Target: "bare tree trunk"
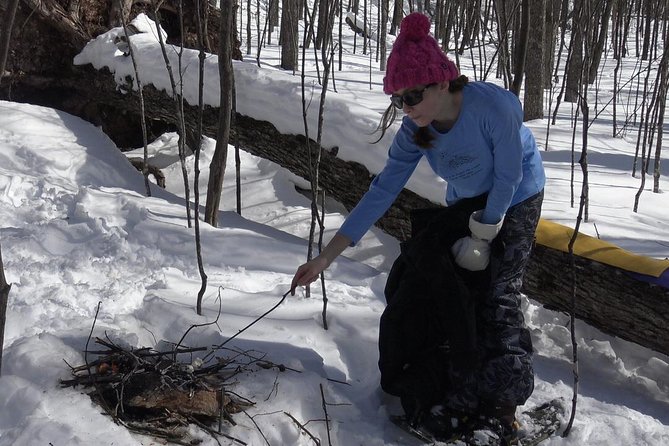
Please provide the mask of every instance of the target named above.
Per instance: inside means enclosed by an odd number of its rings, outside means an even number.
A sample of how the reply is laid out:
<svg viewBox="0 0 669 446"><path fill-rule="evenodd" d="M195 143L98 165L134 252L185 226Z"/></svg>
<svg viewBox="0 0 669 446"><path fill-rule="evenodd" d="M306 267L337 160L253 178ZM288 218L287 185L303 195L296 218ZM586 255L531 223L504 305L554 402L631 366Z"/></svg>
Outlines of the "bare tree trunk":
<svg viewBox="0 0 669 446"><path fill-rule="evenodd" d="M218 131L215 152L210 165L210 175L208 185L205 213L205 221L215 227L218 223L218 213L222 191L223 181L227 159L228 145L230 137L230 127L232 103L232 86L234 82L234 76L231 59L232 40L234 19L233 0L224 0L221 4L220 44L218 57L220 82L220 101Z"/></svg>
<svg viewBox="0 0 669 446"><path fill-rule="evenodd" d="M667 9L666 1L663 6L661 4L660 8L657 8L655 12L655 19L653 23L653 31L651 41L651 57L654 59L658 58L658 47L662 46L662 44L658 42L660 26L665 26L665 34L662 36L666 36L666 19L660 20L660 12ZM667 37L663 37L663 41L665 41Z"/></svg>
<svg viewBox="0 0 669 446"><path fill-rule="evenodd" d="M646 148L648 148L649 152L653 142L655 126L655 121L657 114L657 109L656 104L659 91L658 90L659 85L656 81L654 88L652 100L646 112L645 123L642 121L639 127L639 140L643 139L641 155L639 159L641 167L640 170L641 180L640 185L636 194L633 208L634 212L638 212L640 197L645 188L645 182L647 170L647 164L646 157L647 153ZM639 144L637 141L637 153L638 151Z"/></svg>
<svg viewBox="0 0 669 446"><path fill-rule="evenodd" d="M583 180L579 205L579 209L574 230L568 246L572 284L571 307L569 312L570 316L570 330L572 345L573 383L573 390L571 414L566 428L562 435L565 438L569 435L574 421L576 412L579 386L578 351L575 329L577 290L577 269L575 263L574 246L584 213L587 215L587 207L589 191L587 155L588 140L589 112L587 100L587 86L586 90L582 96L580 102L583 118L582 148L579 163L582 170Z"/></svg>
<svg viewBox="0 0 669 446"><path fill-rule="evenodd" d="M622 55L624 46L623 29L624 18L626 10L624 0L613 0L614 6L612 14L613 14L612 44L613 48L613 57L616 61L613 76L612 116L612 135L614 138L617 134L618 104L619 92L620 70L622 63Z"/></svg>
<svg viewBox="0 0 669 446"><path fill-rule="evenodd" d="M204 36L205 34L202 16L207 14L206 9L209 5L205 4L205 11L202 10L201 0L196 0L196 5L197 35L199 48L198 61L199 72L198 87L198 104L196 130L195 134L194 161L194 181L193 185L194 191L194 225L196 248L196 255L201 281L201 286L197 296L196 307L196 311L198 315L202 315L202 300L207 287L208 277L204 269L204 265L202 256L199 206L200 202L199 186L200 168L199 164L201 151L202 134L204 107L203 90L204 92L204 65L206 57Z"/></svg>
<svg viewBox="0 0 669 446"><path fill-rule="evenodd" d="M185 30L184 25L183 4L183 0L178 0L178 11L180 43L178 54L179 90L179 99L178 103L180 120L181 123L180 127L181 131L179 135L178 144L179 155L183 181L184 185L184 193L188 228L191 228L192 222L190 204L190 190L188 177L188 173L186 165L186 139L187 137L184 114L184 106L183 85L184 87L183 74L184 70L182 65L184 46L184 34ZM158 19L158 13L155 18Z"/></svg>
<svg viewBox="0 0 669 446"><path fill-rule="evenodd" d="M318 223L319 231L319 237L318 248L320 253L322 249L322 243L324 231L324 217L325 213L323 208L322 215L319 215L318 204L318 198L320 194L323 197L322 206L324 206L324 197L325 191L321 190L319 183L320 172L320 168L323 151L321 144L323 130L325 101L327 92L330 68L333 61L331 56L328 60L327 50L333 46L331 27L335 9L333 4L330 4L327 13L327 27L324 32L329 37L323 43L322 49L323 75L323 82L320 95L318 121L315 157L310 153L311 188L312 196L311 208L312 212L310 233L308 245L308 261L313 257L311 252L313 244L315 224ZM325 278L322 272L320 276L323 300L322 320L324 329L328 329L326 313L328 300L325 285Z"/></svg>
<svg viewBox="0 0 669 446"><path fill-rule="evenodd" d="M380 41L380 71L385 71L387 62L387 26L389 11L389 0L381 0L381 10L380 31L379 35Z"/></svg>
<svg viewBox="0 0 669 446"><path fill-rule="evenodd" d="M121 0L112 3L110 7L110 11L108 23L108 28L116 27L121 25L123 21L128 21L130 17L130 13L133 1L134 0Z"/></svg>
<svg viewBox="0 0 669 446"><path fill-rule="evenodd" d="M628 2L629 6L627 10L627 14L625 16L623 34L623 41L622 54L621 52L622 57L626 57L629 51L627 45L627 39L629 35L629 29L631 25L631 22L633 14L632 13L634 5L638 3Z"/></svg>
<svg viewBox="0 0 669 446"><path fill-rule="evenodd" d="M641 19L645 19L645 23L643 27L642 53L641 56L642 60L648 60L650 57L651 25L652 21L654 17L654 13L653 9L657 7L659 2L647 0L643 2L644 13Z"/></svg>
<svg viewBox="0 0 669 446"><path fill-rule="evenodd" d="M362 37L363 39L363 54L367 54L367 48L369 39L368 15L368 4L369 0L363 0L363 27L364 33ZM323 1L328 1L326 0L320 0Z"/></svg>
<svg viewBox="0 0 669 446"><path fill-rule="evenodd" d="M339 57L338 66L338 70L342 72L343 62L343 25L344 19L343 0L338 0L339 19L338 24L338 59ZM384 42L385 40L385 34L384 36ZM389 0L385 0L386 2Z"/></svg>
<svg viewBox="0 0 669 446"><path fill-rule="evenodd" d="M297 67L298 43L298 24L299 14L297 9L298 5L297 0L283 0L283 5L281 19L281 63L280 65L282 69L295 71Z"/></svg>
<svg viewBox="0 0 669 446"><path fill-rule="evenodd" d="M267 43L271 45L271 39L272 33L274 29L279 23L279 0L270 0L269 5L268 17L267 18L268 24ZM223 10L223 7L220 9Z"/></svg>
<svg viewBox="0 0 669 446"><path fill-rule="evenodd" d="M653 176L654 178L653 193L659 193L660 189L659 183L660 179L660 168L662 144L665 112L665 107L661 106L657 125L658 137L655 154L654 165L654 171ZM665 40L664 51L659 70L660 72L660 104L665 104L669 87L669 46ZM669 15L669 7L665 6L664 17L664 36L668 35L667 30L668 28L667 19Z"/></svg>
<svg viewBox="0 0 669 446"><path fill-rule="evenodd" d="M613 17L612 24L612 38L613 58L617 60L621 58L622 37L624 17L624 13L626 9L624 5L624 0L613 0L614 6L612 12Z"/></svg>
<svg viewBox="0 0 669 446"><path fill-rule="evenodd" d="M9 50L14 19L15 17L18 5L18 0L10 0L3 16L2 27L2 31L0 35L0 84L5 72L7 57ZM1 344L0 346L0 354L1 352Z"/></svg>
<svg viewBox="0 0 669 446"><path fill-rule="evenodd" d="M545 72L538 67L544 67L545 57L544 49L548 46L544 39L546 35L545 29L546 11L546 5L545 0L531 0L530 4L529 37L527 55L527 60L525 72L526 78L524 100L524 120L540 119L544 117L544 89L545 83L543 77Z"/></svg>
<svg viewBox="0 0 669 446"><path fill-rule="evenodd" d="M317 4L315 2L311 14L309 14L308 5L305 1L304 5L305 11L305 22L309 28L303 35L301 70L301 94L302 112L305 140L305 147L307 154L308 166L307 168L308 176L311 181L313 191L313 180L311 139L309 135L308 112L306 88L305 77L306 79L305 66L306 58L307 40L312 32L313 25L315 18ZM307 261L311 259L313 235L313 220L310 225L310 235L307 250ZM306 286L306 296L310 298L310 286ZM316 197L312 196L312 204ZM312 219L313 217L313 208L312 210Z"/></svg>
<svg viewBox="0 0 669 446"><path fill-rule="evenodd" d="M657 124L657 141L654 159L653 184L653 193L660 193L659 181L661 176L660 171L661 156L663 136L664 119L665 115L666 107L662 106L659 106ZM659 104L665 104L667 96L667 64L666 62L662 65L661 70L660 93ZM667 51L669 47L665 47L665 55Z"/></svg>
<svg viewBox="0 0 669 446"><path fill-rule="evenodd" d="M158 9L154 9L156 30L166 68L169 76L172 94L177 118L178 140L178 149L184 184L186 213L189 229L191 226L191 220L189 192L187 173L185 166L185 146L186 130L184 116L183 82L181 64L183 48L183 40L178 53L178 71L180 80L179 82L180 90L177 91L175 78L166 48L166 44L161 31L160 16ZM179 28L183 30L183 25ZM183 37L183 31L180 35Z"/></svg>
<svg viewBox="0 0 669 446"><path fill-rule="evenodd" d="M392 35L396 35L398 29L399 29L403 15L403 0L395 0L394 3L393 15L392 19L391 26L389 33Z"/></svg>
<svg viewBox="0 0 669 446"><path fill-rule="evenodd" d="M476 28L476 24L479 16L481 7L480 0L469 0L463 7L463 14L462 19L464 22L463 27L462 38L458 52L462 55L466 47L470 47L474 38L473 34Z"/></svg>
<svg viewBox="0 0 669 446"><path fill-rule="evenodd" d="M567 74L566 87L564 97L564 102L577 102L581 80L581 76L583 61L583 27L582 12L584 0L575 0L572 18L571 55L567 69Z"/></svg>
<svg viewBox="0 0 669 446"><path fill-rule="evenodd" d="M318 25L316 29L316 34L315 45L316 49L320 49L323 47L324 43L328 37L326 34L326 31L328 27L327 19L330 6L330 0L318 0Z"/></svg>
<svg viewBox="0 0 669 446"><path fill-rule="evenodd" d="M558 0L546 0L545 7L546 15L544 29L544 48L543 50L544 62L543 66L544 70L543 76L544 88L552 88L553 84L553 70L556 58L555 54L556 32L559 21L559 10L561 2Z"/></svg>
<svg viewBox="0 0 669 446"><path fill-rule="evenodd" d="M601 18L601 22L600 31L592 53L592 58L588 76L588 81L591 85L594 83L608 35L609 23L613 6L616 0L607 0L604 11Z"/></svg>
<svg viewBox="0 0 669 446"><path fill-rule="evenodd" d="M640 119L634 158L633 157L632 176L636 177L637 164L639 163L643 164L644 156L639 157L639 151L642 147L645 152L645 150L648 134L648 120L644 118L650 115L649 111L652 106L647 106L649 80L652 73L651 66L653 62L648 62L644 82L642 97L642 101L639 107L640 111ZM651 104L654 104L655 98L655 93L652 94ZM637 96L639 95L637 86ZM641 142L643 139L643 145Z"/></svg>
<svg viewBox="0 0 669 446"><path fill-rule="evenodd" d="M251 0L247 0L247 4L246 8L247 16L246 28L247 42L246 54L251 56Z"/></svg>
<svg viewBox="0 0 669 446"><path fill-rule="evenodd" d="M509 87L511 80L511 75L509 51L509 43L508 34L511 21L509 17L505 0L494 0L497 21L498 39L498 76L503 78L505 87Z"/></svg>
<svg viewBox="0 0 669 446"><path fill-rule="evenodd" d="M4 268L3 264L1 250L0 253L0 375L1 377L2 365L3 348L4 338L4 330L6 318L6 312L8 301L9 293L11 286L6 281L4 273Z"/></svg>
<svg viewBox="0 0 669 446"><path fill-rule="evenodd" d="M128 47L128 53L131 58L135 76L135 80L139 95L140 101L140 120L142 132L143 150L143 156L142 173L144 177L145 187L147 196L151 196L149 176L148 147L144 99L142 89L143 87L141 81L133 48L131 42L125 15L121 13L120 17L124 32L125 37ZM122 7L121 0L117 0L116 4Z"/></svg>
<svg viewBox="0 0 669 446"><path fill-rule="evenodd" d="M521 21L519 36L515 41L516 47L514 62L514 78L510 90L518 96L520 92L521 87L525 70L525 64L529 38L530 24L530 0L522 0Z"/></svg>

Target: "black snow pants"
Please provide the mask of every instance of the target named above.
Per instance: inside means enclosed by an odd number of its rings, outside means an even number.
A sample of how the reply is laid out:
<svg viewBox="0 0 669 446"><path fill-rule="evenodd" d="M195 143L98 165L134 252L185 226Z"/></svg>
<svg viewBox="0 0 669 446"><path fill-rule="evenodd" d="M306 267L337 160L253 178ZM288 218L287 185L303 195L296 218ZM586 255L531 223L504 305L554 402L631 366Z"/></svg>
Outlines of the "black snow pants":
<svg viewBox="0 0 669 446"><path fill-rule="evenodd" d="M522 278L531 250L543 200L542 192L508 209L501 231L491 245L490 267L481 272L470 272L456 266L450 253L450 247L455 240L469 234L467 223L470 212L484 207L486 196L463 200L448 208L417 211L412 214L412 239L402 244L402 252L390 272L385 292L388 305L381 318L379 338L381 382L382 388L393 395L400 396L408 416L415 411L424 410L435 404L443 404L452 409L470 412L478 410L481 405L522 405L533 392L532 344L520 306Z"/></svg>

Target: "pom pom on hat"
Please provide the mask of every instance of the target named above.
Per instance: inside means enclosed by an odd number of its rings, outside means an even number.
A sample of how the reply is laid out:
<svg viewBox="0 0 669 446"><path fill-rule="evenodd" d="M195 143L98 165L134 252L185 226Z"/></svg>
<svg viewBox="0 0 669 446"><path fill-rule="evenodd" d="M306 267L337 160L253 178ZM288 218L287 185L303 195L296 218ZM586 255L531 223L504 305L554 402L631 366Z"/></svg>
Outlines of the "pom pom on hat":
<svg viewBox="0 0 669 446"><path fill-rule="evenodd" d="M405 17L401 23L399 35L394 44L388 59L386 74L384 78L384 92L389 95L398 90L427 84L453 80L459 76L459 72L456 66L443 52L434 38L429 34L430 22L428 17L420 13L412 13Z"/></svg>
<svg viewBox="0 0 669 446"><path fill-rule="evenodd" d="M403 35L407 39L413 41L418 41L428 36L429 34L431 24L428 17L419 13L412 13L404 18L401 23L400 30L400 35Z"/></svg>

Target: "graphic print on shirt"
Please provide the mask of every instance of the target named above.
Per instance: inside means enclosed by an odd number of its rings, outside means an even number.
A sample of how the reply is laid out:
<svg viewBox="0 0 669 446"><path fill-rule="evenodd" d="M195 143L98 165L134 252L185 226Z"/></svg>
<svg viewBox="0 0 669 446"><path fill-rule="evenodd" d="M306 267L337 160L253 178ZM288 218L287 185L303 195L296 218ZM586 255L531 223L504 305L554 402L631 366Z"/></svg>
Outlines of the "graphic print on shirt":
<svg viewBox="0 0 669 446"><path fill-rule="evenodd" d="M445 180L450 182L474 176L481 172L482 169L480 161L476 156L465 154L452 155L448 153L441 153L441 162L444 167L443 172L448 174Z"/></svg>

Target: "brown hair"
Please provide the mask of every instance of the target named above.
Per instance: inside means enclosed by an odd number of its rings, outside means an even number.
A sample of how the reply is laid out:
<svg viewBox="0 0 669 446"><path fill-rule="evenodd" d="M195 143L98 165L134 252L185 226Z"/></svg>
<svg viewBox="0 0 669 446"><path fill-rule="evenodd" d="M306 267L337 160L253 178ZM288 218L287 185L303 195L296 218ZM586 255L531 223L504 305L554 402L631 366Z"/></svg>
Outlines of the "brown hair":
<svg viewBox="0 0 669 446"><path fill-rule="evenodd" d="M379 138L372 143L377 143L384 137L387 130L393 123L395 121L397 114L397 108L391 104L384 112L376 129L376 132L380 132ZM434 137L430 132L428 127L419 127L414 134L414 142L420 147L426 149L432 148L432 141ZM463 90L464 86L469 82L467 76L461 75L449 82L449 93L454 93Z"/></svg>

